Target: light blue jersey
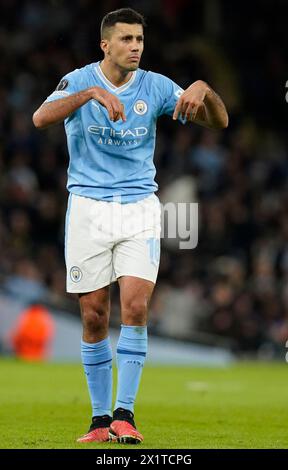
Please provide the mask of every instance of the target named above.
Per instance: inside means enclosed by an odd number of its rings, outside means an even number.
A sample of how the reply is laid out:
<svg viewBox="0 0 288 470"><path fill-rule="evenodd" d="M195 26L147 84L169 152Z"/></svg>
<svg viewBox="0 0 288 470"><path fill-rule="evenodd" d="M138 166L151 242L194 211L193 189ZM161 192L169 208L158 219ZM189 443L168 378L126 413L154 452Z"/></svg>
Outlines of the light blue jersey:
<svg viewBox="0 0 288 470"><path fill-rule="evenodd" d="M94 86L98 86L116 95L124 105L127 122L120 120L116 122L110 120L106 108L95 100L91 100L77 110L65 120L65 128L70 159L67 188L71 193L95 199L108 201L117 200L122 203L135 202L144 198L157 191L158 187L154 179L156 172L153 160L155 145L157 118L164 114L173 115L176 104L183 90L170 79L160 74L146 71L139 69L132 73L131 79L121 87L116 87L106 78L101 69L99 61L76 70L64 76L56 90L45 101L53 101Z"/></svg>

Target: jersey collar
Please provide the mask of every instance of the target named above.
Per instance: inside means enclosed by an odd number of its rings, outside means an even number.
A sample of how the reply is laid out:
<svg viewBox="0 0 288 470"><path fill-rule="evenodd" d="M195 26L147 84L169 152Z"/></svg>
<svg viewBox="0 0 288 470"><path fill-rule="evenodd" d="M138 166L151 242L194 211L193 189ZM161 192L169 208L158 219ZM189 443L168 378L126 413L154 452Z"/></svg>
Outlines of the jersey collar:
<svg viewBox="0 0 288 470"><path fill-rule="evenodd" d="M137 70L133 72L131 77L128 82L127 82L123 85L119 87L117 87L109 81L102 71L100 66L100 62L98 62L95 67L95 71L97 75L104 84L112 91L117 94L119 94L126 90L131 86L134 81L136 77Z"/></svg>

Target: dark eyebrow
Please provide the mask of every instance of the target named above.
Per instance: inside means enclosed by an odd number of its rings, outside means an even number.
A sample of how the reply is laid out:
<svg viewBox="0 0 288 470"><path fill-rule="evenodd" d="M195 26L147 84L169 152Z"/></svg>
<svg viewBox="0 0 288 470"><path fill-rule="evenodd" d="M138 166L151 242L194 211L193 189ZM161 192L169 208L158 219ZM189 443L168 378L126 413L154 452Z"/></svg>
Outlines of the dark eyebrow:
<svg viewBox="0 0 288 470"><path fill-rule="evenodd" d="M122 36L122 39L126 39L129 40L133 39L133 35L129 34L131 35L128 35ZM139 40L140 39L142 39L143 41L144 37L143 35L139 35L135 37Z"/></svg>

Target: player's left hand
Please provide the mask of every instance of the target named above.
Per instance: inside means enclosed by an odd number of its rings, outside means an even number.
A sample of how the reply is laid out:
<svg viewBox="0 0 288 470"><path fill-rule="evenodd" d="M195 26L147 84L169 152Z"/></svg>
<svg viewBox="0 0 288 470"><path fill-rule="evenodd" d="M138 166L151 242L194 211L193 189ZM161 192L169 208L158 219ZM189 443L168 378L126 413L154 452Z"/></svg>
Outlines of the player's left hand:
<svg viewBox="0 0 288 470"><path fill-rule="evenodd" d="M197 114L201 111L205 113L205 107L204 100L209 89L208 84L201 80L198 80L188 87L183 93L179 99L176 105L173 115L173 120L176 120L178 118L179 114L188 121L195 121Z"/></svg>

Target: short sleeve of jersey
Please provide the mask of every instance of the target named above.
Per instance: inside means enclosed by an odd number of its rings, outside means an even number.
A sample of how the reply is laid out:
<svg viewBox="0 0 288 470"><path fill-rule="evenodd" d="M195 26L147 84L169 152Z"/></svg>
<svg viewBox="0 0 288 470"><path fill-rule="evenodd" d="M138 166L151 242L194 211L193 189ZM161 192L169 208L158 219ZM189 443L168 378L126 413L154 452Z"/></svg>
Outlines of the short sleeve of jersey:
<svg viewBox="0 0 288 470"><path fill-rule="evenodd" d="M158 105L159 105L158 110L158 116L165 114L172 116L177 102L184 90L178 85L173 81L167 77L163 75L154 73L154 78L157 91ZM179 121L184 122L181 117Z"/></svg>
<svg viewBox="0 0 288 470"><path fill-rule="evenodd" d="M47 98L44 102L51 102L63 98L80 91L80 85L81 83L80 78L81 74L79 69L77 69L67 74L61 79L56 88Z"/></svg>

